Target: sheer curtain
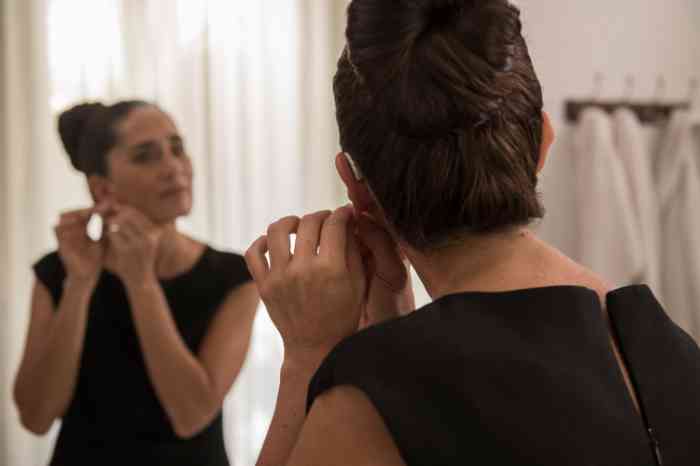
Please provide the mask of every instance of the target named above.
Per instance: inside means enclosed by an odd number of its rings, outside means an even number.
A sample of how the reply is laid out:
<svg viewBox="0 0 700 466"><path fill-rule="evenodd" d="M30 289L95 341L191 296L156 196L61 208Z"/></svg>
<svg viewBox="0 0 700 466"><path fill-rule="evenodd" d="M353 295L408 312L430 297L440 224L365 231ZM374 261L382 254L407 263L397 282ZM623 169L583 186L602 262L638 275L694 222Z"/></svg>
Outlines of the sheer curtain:
<svg viewBox="0 0 700 466"><path fill-rule="evenodd" d="M22 430L11 398L12 380L18 364L27 327L32 262L55 246L51 227L60 211L90 203L83 178L71 170L55 131L56 113L78 101L141 98L155 101L176 119L195 165L195 204L192 215L181 222L184 230L219 247L242 251L272 221L284 215L337 206L344 197L334 172L333 157L338 148L332 100L331 78L342 43L345 0L263 0L249 3L217 0L0 0L2 11L2 76L0 140L0 216L0 290L2 346L0 352L2 465L23 466L46 464L56 432L39 439ZM233 464L253 464L274 407L277 373L281 359L281 344L262 307L257 318L249 358L225 405L226 443Z"/></svg>

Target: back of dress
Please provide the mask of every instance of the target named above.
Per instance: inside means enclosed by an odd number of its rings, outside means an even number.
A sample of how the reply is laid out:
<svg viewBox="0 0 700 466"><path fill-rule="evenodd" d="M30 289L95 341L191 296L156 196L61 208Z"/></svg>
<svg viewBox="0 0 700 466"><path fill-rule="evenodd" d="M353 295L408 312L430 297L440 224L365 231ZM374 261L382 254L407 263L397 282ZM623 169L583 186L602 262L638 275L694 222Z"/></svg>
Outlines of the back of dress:
<svg viewBox="0 0 700 466"><path fill-rule="evenodd" d="M339 344L322 365L310 384L308 404L332 386L351 385L363 390L381 414L407 465L477 464L558 466L629 465L656 465L662 459L664 466L700 464L700 351L696 343L668 318L646 286L625 287L608 295L607 304L622 351L640 399L644 418L637 413L611 348L608 330L596 292L582 287L562 286L495 293L464 293L448 295L406 317L367 329ZM651 439L659 442L658 452Z"/></svg>

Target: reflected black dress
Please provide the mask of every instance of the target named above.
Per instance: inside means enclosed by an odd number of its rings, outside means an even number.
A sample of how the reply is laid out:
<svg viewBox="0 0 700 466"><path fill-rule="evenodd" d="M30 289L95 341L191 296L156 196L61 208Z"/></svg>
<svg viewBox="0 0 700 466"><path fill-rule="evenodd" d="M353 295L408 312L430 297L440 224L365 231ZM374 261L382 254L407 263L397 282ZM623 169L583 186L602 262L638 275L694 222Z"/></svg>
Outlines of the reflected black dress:
<svg viewBox="0 0 700 466"><path fill-rule="evenodd" d="M615 334L639 396L644 420L635 410L614 355L597 293L584 287L562 286L494 293L462 293L445 296L403 318L372 327L341 342L320 366L309 387L308 408L320 394L334 386L349 385L363 390L383 418L407 466L476 465L519 466L700 466L700 351L695 341L670 320L647 286L639 285L612 291L606 299Z"/></svg>
<svg viewBox="0 0 700 466"><path fill-rule="evenodd" d="M63 419L50 466L105 465L224 466L229 464L224 446L221 412L202 432L190 439L183 440L177 437L157 397L147 372L124 286L117 276L103 270L91 300L83 349L77 383L72 401ZM195 355L219 306L231 290L252 279L242 256L207 247L195 265L188 271L172 279L162 280L161 284L179 332L188 347ZM34 267L36 276L49 290L58 309L66 272L58 255L55 251L41 259Z"/></svg>

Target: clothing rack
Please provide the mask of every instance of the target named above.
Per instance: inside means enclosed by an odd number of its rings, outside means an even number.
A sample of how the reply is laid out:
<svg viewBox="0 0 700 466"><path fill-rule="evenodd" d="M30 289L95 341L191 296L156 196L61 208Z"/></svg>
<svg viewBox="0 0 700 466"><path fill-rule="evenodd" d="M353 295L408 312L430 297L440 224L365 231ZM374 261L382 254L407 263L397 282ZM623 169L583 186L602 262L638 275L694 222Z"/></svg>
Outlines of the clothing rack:
<svg viewBox="0 0 700 466"><path fill-rule="evenodd" d="M608 113L612 113L621 108L626 108L634 112L642 124L652 124L667 121L676 110L690 110L700 88L700 79L696 76L691 77L689 84L689 91L686 100L675 102L665 102L664 97L667 85L665 76L661 75L657 78L655 95L645 101L633 101L636 76L629 74L625 80L625 94L614 100L600 100L605 79L604 73L598 72L594 76L594 92L592 98L581 100L569 100L565 102L565 110L566 118L569 123L577 122L582 112L586 109L591 107L601 109Z"/></svg>
<svg viewBox="0 0 700 466"><path fill-rule="evenodd" d="M582 112L586 109L592 107L601 109L611 114L621 108L627 108L636 114L641 122L645 124L655 123L667 121L676 110L688 110L691 106L690 102L681 102L657 103L653 104L645 103L638 103L623 101L576 100L570 100L565 102L565 108L566 118L569 123L573 123L577 122Z"/></svg>

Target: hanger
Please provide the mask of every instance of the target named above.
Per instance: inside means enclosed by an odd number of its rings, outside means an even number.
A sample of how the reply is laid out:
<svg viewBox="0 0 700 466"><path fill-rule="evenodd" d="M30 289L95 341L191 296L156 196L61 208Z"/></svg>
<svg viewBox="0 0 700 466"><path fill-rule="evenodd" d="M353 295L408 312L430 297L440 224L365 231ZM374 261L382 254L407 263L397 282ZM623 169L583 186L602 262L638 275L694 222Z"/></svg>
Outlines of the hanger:
<svg viewBox="0 0 700 466"><path fill-rule="evenodd" d="M690 105L691 116L690 116L692 124L695 126L700 125L700 109L697 104L698 93L698 89L700 86L700 81L696 75L690 79L688 96L687 99Z"/></svg>
<svg viewBox="0 0 700 466"><path fill-rule="evenodd" d="M635 78L632 74L626 76L625 85L625 90L620 100L600 100L604 78L602 72L596 72L594 79L594 92L592 98L585 100L569 100L565 102L565 114L568 122L574 123L578 120L582 111L590 107L599 108L611 114L621 107L631 109L637 116L642 124L655 124L667 121L675 110L690 108L689 102L664 102L667 85L665 76L661 75L657 78L656 91L650 102L644 103L633 100L635 84ZM695 93L697 89L697 78L691 86L691 93Z"/></svg>

